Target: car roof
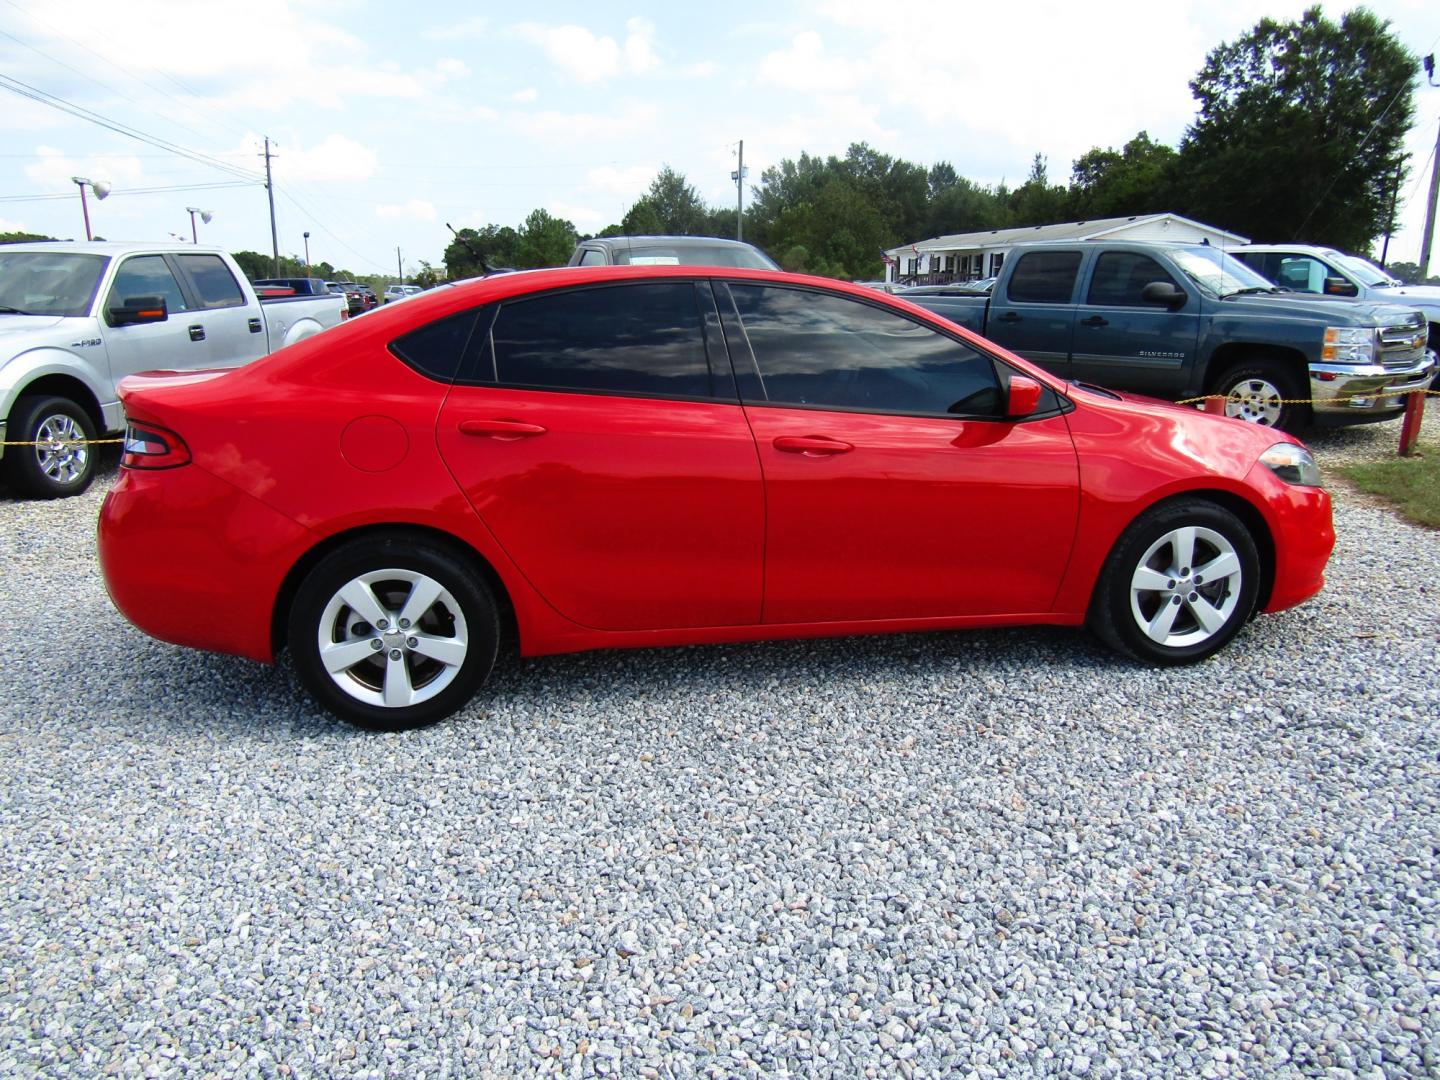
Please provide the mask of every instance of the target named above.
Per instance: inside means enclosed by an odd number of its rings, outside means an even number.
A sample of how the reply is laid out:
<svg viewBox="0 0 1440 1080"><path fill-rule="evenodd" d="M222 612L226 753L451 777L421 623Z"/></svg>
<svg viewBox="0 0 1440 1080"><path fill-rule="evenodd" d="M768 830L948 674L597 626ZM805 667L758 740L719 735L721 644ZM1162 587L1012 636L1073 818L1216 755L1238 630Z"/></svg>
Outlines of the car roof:
<svg viewBox="0 0 1440 1080"><path fill-rule="evenodd" d="M221 248L175 242L169 243L109 241L45 241L3 245L3 251L32 251L52 253L69 253L114 256L125 254L166 253L185 254L204 254L225 255Z"/></svg>

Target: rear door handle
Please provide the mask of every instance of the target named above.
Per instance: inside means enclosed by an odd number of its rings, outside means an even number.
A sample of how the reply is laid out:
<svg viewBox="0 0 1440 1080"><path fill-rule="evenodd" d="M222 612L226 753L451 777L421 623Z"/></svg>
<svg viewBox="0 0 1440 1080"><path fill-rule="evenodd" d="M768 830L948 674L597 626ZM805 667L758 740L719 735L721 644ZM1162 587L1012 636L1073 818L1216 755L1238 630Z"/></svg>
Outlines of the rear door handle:
<svg viewBox="0 0 1440 1080"><path fill-rule="evenodd" d="M196 324L188 327L189 338L192 342L196 342L205 340L205 330L202 324Z"/></svg>
<svg viewBox="0 0 1440 1080"><path fill-rule="evenodd" d="M1080 321L1078 325L1090 327L1102 327L1108 325L1108 320L1098 315L1095 315Z"/></svg>
<svg viewBox="0 0 1440 1080"><path fill-rule="evenodd" d="M783 436L773 439L773 446L781 452L796 453L814 456L829 456L845 453L854 449L853 445L842 441L820 436L804 437Z"/></svg>
<svg viewBox="0 0 1440 1080"><path fill-rule="evenodd" d="M999 316L997 321L1011 323L1021 321L1022 317L1020 314L1012 310L1010 310Z"/></svg>
<svg viewBox="0 0 1440 1080"><path fill-rule="evenodd" d="M487 437L503 441L511 441L545 434L548 430L541 425L508 419L473 419L461 421L458 427L462 434L480 437Z"/></svg>

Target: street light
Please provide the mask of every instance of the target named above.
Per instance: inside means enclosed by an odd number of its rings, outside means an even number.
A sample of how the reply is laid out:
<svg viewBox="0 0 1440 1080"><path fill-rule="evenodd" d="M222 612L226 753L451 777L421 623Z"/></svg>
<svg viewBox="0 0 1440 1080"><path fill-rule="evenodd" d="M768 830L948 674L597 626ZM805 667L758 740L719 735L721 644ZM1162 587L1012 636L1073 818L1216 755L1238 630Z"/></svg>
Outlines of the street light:
<svg viewBox="0 0 1440 1080"><path fill-rule="evenodd" d="M202 222L208 224L213 218L214 212L210 210L203 210L199 208L191 207L186 207L188 214L189 212L192 228L192 242L198 245L198 234L196 229L195 216L198 213L201 217Z"/></svg>
<svg viewBox="0 0 1440 1080"><path fill-rule="evenodd" d="M305 256L306 276L308 277L310 273L310 259L308 249L308 239L311 234L307 231L303 232Z"/></svg>
<svg viewBox="0 0 1440 1080"><path fill-rule="evenodd" d="M85 191L86 186L90 187L98 200L103 200L110 192L111 188L109 183L93 181L87 178L72 176L71 180L79 186L81 198L87 241L94 239L91 230Z"/></svg>

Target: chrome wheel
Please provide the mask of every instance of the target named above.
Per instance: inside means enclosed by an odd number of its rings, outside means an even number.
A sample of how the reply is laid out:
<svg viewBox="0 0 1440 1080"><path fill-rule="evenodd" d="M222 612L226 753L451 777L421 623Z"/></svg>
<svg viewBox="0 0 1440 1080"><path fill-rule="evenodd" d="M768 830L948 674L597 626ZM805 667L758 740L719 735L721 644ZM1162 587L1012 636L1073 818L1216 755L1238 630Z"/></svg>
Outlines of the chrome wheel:
<svg viewBox="0 0 1440 1080"><path fill-rule="evenodd" d="M1243 565L1233 543L1220 533L1204 526L1185 525L1164 533L1143 553L1131 576L1129 591L1131 614L1141 632L1155 644L1172 648L1200 645L1225 628L1234 614L1242 592Z"/></svg>
<svg viewBox="0 0 1440 1080"><path fill-rule="evenodd" d="M1278 387L1266 379L1253 377L1239 381L1227 390L1224 415L1264 426L1278 426L1284 409L1283 402L1284 395Z"/></svg>
<svg viewBox="0 0 1440 1080"><path fill-rule="evenodd" d="M86 433L74 418L64 413L55 413L43 417L35 429L34 434L36 460L41 472L58 486L74 484L85 475L89 459L89 448L85 443Z"/></svg>
<svg viewBox="0 0 1440 1080"><path fill-rule="evenodd" d="M450 591L433 578L415 570L392 568L369 571L351 579L333 594L322 613L317 630L319 661L336 686L355 701L392 710L428 702L451 685L461 670L469 650L469 634L462 608Z"/></svg>

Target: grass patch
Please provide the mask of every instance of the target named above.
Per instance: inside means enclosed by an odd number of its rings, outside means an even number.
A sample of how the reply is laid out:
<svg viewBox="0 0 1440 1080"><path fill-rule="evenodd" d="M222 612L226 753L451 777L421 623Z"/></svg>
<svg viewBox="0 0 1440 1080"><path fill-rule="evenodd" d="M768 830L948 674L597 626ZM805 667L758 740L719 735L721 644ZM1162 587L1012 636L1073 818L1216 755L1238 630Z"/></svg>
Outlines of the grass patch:
<svg viewBox="0 0 1440 1080"><path fill-rule="evenodd" d="M1425 455L1344 466L1339 470L1351 483L1392 503L1408 518L1420 524L1440 529L1440 448L1420 446L1416 448Z"/></svg>

